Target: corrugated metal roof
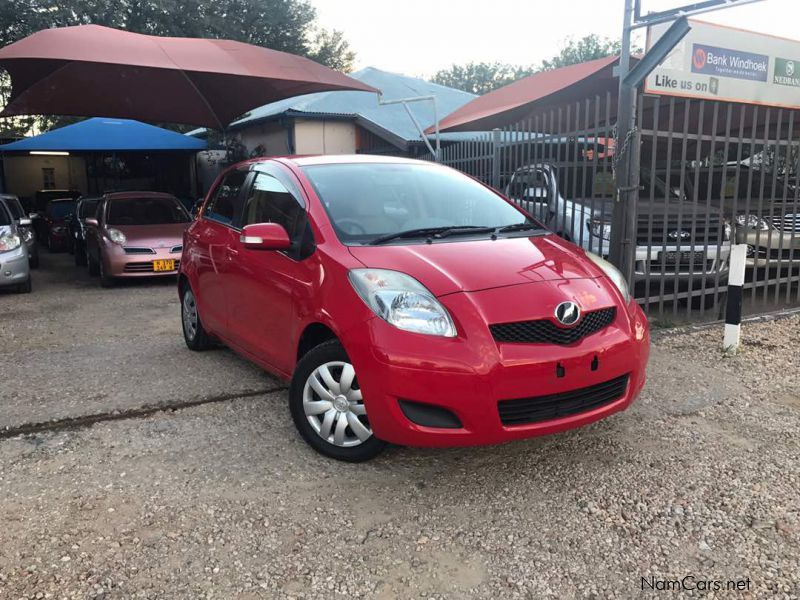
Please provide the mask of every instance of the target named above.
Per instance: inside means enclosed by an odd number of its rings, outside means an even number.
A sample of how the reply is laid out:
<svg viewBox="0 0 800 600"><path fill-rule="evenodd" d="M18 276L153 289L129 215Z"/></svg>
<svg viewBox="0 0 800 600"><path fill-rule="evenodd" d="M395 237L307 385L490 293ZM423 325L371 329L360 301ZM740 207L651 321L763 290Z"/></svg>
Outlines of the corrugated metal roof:
<svg viewBox="0 0 800 600"><path fill-rule="evenodd" d="M582 82L590 78L599 80L593 83L604 84L599 87L615 87L615 81L599 81L600 79L611 80L611 66L618 61L619 56L611 56L548 71L541 71L476 98L440 120L440 130L445 131L486 130L511 124L523 118L533 109L535 104L555 96L572 88L577 94L595 94L600 88L582 90Z"/></svg>
<svg viewBox="0 0 800 600"><path fill-rule="evenodd" d="M274 119L284 115L318 117L334 116L358 118L369 122L405 141L419 140L420 136L402 104L380 106L376 95L368 92L338 91L305 95L268 104L253 110L245 116L231 124L229 129L234 130L261 121ZM437 97L437 106L440 116L450 113L474 99L475 95L420 79L368 67L351 74L352 77L382 91L384 100L433 95ZM423 128L433 125L433 112L431 102L414 102L408 106ZM200 131L194 131L192 135L198 135Z"/></svg>

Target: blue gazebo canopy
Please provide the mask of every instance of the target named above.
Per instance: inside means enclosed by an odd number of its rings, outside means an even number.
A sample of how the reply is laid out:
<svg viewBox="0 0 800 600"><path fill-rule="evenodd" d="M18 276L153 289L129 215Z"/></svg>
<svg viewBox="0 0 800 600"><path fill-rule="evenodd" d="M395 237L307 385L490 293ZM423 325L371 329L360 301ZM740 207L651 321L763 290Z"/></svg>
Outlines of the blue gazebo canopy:
<svg viewBox="0 0 800 600"><path fill-rule="evenodd" d="M206 149L208 144L203 140L133 120L95 117L32 137L0 146L0 151L9 152L52 151L95 152L154 151L197 151Z"/></svg>

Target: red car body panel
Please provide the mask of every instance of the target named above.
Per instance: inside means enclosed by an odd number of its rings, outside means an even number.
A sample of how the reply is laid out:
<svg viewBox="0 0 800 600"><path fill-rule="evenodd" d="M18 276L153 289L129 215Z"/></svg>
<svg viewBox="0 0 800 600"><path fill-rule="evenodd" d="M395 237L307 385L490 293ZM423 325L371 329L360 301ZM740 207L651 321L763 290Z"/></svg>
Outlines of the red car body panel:
<svg viewBox="0 0 800 600"><path fill-rule="evenodd" d="M192 287L205 329L241 354L279 376L289 378L295 368L302 333L310 326L322 323L339 338L354 365L374 434L385 441L413 446L445 446L487 444L557 432L587 424L629 407L644 384L649 351L649 335L646 317L635 302L625 302L619 291L598 266L587 259L583 250L553 235L428 244L414 243L371 247L343 245L337 238L319 198L299 166L327 162L383 162L400 160L380 157L338 157L259 159L235 166L239 169L261 161L279 165L300 185L316 246L311 256L297 262L281 252L248 250L240 244L238 231L204 217L203 208L186 233L180 272ZM430 290L452 315L458 333L455 339L405 332L378 318L351 287L347 276L350 269L367 267L397 270L411 275ZM614 306L617 312L611 325L570 345L498 343L492 336L488 324L554 318L555 307L566 300L575 301L584 312ZM525 425L503 426L498 411L498 401L552 394L599 384L626 374L630 377L624 396L599 408L571 416ZM401 411L399 398L446 408L459 417L463 427L456 429L432 428L413 424ZM222 174L209 192L209 198L226 173ZM557 364L565 371L558 377Z"/></svg>

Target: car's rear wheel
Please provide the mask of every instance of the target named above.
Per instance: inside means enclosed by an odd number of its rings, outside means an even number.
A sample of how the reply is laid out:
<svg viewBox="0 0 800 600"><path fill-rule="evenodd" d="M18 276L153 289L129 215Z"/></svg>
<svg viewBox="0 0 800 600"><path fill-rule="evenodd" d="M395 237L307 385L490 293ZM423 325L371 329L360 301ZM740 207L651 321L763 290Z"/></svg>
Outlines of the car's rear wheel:
<svg viewBox="0 0 800 600"><path fill-rule="evenodd" d="M93 277L99 276L100 272L100 268L98 262L91 254L87 253L87 257L88 269L89 275Z"/></svg>
<svg viewBox="0 0 800 600"><path fill-rule="evenodd" d="M343 461L358 462L369 460L381 452L386 444L374 436L370 425L354 368L343 347L338 340L330 340L310 350L299 362L292 379L289 395L290 410L297 429L306 442L323 455Z"/></svg>
<svg viewBox="0 0 800 600"><path fill-rule="evenodd" d="M188 282L183 287L181 299L181 312L183 333L185 342L188 348L194 351L201 351L209 349L214 346L214 342L205 330L202 324L197 307L196 299Z"/></svg>
<svg viewBox="0 0 800 600"><path fill-rule="evenodd" d="M85 249L83 244L76 242L74 250L74 261L76 266L86 266L87 262L87 258Z"/></svg>

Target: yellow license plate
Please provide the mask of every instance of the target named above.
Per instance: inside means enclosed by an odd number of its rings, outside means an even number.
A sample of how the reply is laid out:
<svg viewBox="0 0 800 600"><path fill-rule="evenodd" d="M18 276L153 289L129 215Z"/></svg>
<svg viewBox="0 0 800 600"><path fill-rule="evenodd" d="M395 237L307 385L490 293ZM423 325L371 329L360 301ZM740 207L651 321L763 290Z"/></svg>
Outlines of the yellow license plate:
<svg viewBox="0 0 800 600"><path fill-rule="evenodd" d="M153 260L153 271L156 272L175 271L175 260Z"/></svg>

